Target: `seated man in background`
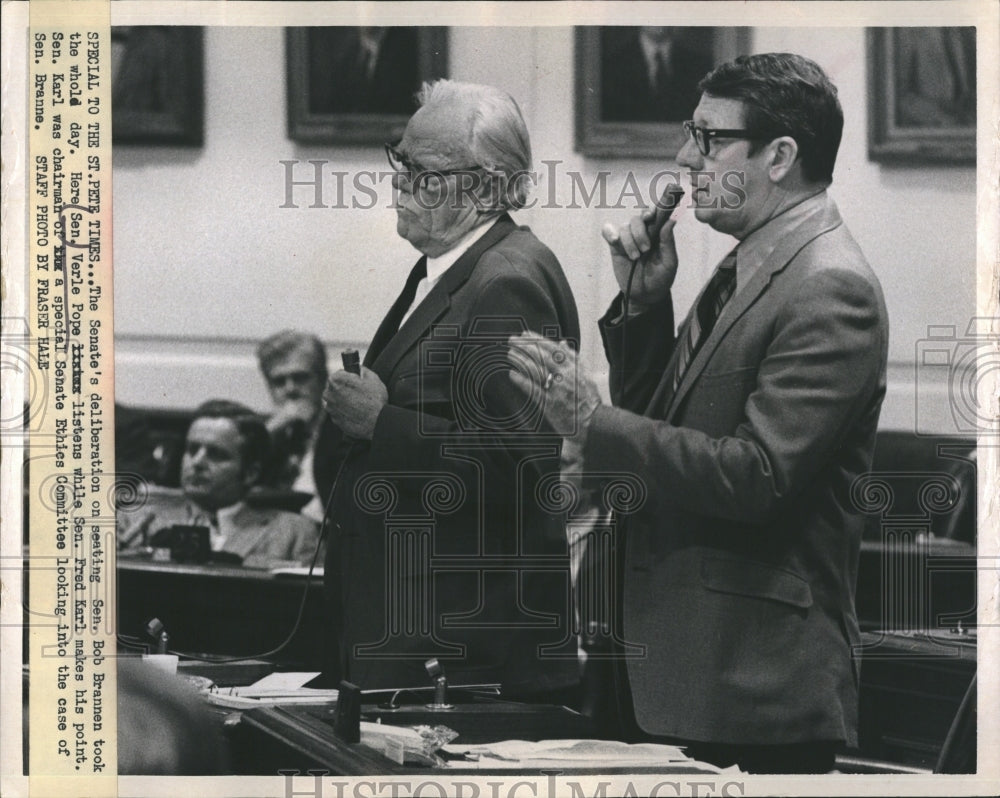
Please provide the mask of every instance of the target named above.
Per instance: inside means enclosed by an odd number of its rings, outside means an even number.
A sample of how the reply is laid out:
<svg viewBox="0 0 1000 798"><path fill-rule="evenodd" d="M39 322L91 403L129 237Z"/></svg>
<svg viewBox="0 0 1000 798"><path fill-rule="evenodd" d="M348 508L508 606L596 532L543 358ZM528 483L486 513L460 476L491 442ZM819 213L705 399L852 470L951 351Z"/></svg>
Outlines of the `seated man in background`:
<svg viewBox="0 0 1000 798"><path fill-rule="evenodd" d="M126 511L119 509L117 526L119 549L136 548L152 544L157 533L175 526L201 526L209 528L210 550L238 556L246 566L259 567L294 564L309 565L319 538L317 523L303 516L271 508L251 507L245 500L263 471L269 453L269 437L263 419L243 405L223 400L211 400L197 408L187 435L181 465L181 484L183 495L174 503Z"/></svg>
<svg viewBox="0 0 1000 798"><path fill-rule="evenodd" d="M315 443L322 414L322 393L328 374L325 348L318 337L286 329L273 335L258 345L257 358L275 408L273 413L266 421L272 444L272 467L263 480L270 485L310 494L313 498L300 512L318 522L322 521L323 508L317 497L312 465Z"/></svg>

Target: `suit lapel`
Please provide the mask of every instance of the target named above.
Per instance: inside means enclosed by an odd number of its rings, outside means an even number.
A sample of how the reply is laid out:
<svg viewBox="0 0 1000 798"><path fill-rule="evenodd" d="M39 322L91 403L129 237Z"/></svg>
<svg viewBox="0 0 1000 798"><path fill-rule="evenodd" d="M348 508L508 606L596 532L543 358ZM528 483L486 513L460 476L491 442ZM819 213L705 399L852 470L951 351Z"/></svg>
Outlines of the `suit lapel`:
<svg viewBox="0 0 1000 798"><path fill-rule="evenodd" d="M417 267L422 262L426 263L426 256L421 256L406 282L399 295L380 324L367 350L363 365L370 368L398 330L400 320L408 309L416 290L416 283L411 286ZM422 271L426 275L426 265Z"/></svg>
<svg viewBox="0 0 1000 798"><path fill-rule="evenodd" d="M245 558L269 533L267 524L263 523L259 512L247 506L243 506L233 516L225 516L219 521L220 531L225 534L225 541L224 549Z"/></svg>
<svg viewBox="0 0 1000 798"><path fill-rule="evenodd" d="M490 229L467 250L443 275L423 301L376 356L369 367L385 381L401 357L426 337L427 330L450 308L450 298L469 278L483 253L508 235L516 226L508 214L503 214ZM384 331L381 326L375 338Z"/></svg>
<svg viewBox="0 0 1000 798"><path fill-rule="evenodd" d="M783 271L802 248L819 236L832 230L841 225L842 221L834 204L829 202L814 214L806 217L792 230L784 236L747 285L733 297L686 370L675 394L670 399L664 416L668 421L675 415L689 392L713 356L715 351L735 323L757 302L767 289L773 277ZM658 393L662 398L664 386L668 392L670 387L661 385ZM683 327L686 328L690 322L690 314ZM693 307L701 300L699 295Z"/></svg>

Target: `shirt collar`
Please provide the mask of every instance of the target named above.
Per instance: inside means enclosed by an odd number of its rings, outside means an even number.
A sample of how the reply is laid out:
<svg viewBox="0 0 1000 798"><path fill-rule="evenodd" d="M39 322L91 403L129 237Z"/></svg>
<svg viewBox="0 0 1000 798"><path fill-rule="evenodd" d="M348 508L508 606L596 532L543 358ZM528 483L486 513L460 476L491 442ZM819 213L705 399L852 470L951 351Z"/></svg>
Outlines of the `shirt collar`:
<svg viewBox="0 0 1000 798"><path fill-rule="evenodd" d="M246 507L245 501L241 501L227 507L219 509L216 514L217 521L221 524L222 519L230 520Z"/></svg>
<svg viewBox="0 0 1000 798"><path fill-rule="evenodd" d="M222 518L231 519L247 506L244 501L240 501L227 507L221 508L214 513L216 523L217 525ZM192 522L196 522L200 520L208 521L213 514L189 500L188 503L188 514Z"/></svg>
<svg viewBox="0 0 1000 798"><path fill-rule="evenodd" d="M824 189L783 210L741 241L737 249L737 293L745 286L761 266L768 259L780 242L806 218L819 210L829 202L825 188Z"/></svg>
<svg viewBox="0 0 1000 798"><path fill-rule="evenodd" d="M434 285L448 269L484 235L492 227L492 223L496 221L496 217L491 217L471 230L458 240L452 248L438 256L427 258L427 280L429 285Z"/></svg>

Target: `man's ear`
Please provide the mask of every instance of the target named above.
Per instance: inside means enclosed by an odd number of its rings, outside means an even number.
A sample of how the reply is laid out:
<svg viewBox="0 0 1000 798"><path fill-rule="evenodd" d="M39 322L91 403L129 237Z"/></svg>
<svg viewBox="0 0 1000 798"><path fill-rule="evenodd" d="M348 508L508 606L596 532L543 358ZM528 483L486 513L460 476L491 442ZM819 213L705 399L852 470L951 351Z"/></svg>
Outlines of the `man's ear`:
<svg viewBox="0 0 1000 798"><path fill-rule="evenodd" d="M770 145L772 152L772 161L769 170L769 176L772 182L778 183L785 179L796 163L798 152L798 145L794 138L786 135L773 140Z"/></svg>
<svg viewBox="0 0 1000 798"><path fill-rule="evenodd" d="M487 213L494 212L499 208L503 207L504 193L507 187L505 175L501 172L485 170L483 179L477 182L473 195L476 208L480 213Z"/></svg>

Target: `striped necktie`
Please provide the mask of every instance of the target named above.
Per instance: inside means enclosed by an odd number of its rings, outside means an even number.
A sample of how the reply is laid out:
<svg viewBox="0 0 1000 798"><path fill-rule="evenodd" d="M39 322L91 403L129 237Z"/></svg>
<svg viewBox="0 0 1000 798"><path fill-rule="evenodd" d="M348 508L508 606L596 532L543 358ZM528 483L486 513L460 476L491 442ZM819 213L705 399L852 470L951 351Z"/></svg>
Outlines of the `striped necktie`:
<svg viewBox="0 0 1000 798"><path fill-rule="evenodd" d="M736 285L736 269L737 257L735 248L723 260L717 268L704 292L692 317L687 335L679 342L680 350L675 361L672 384L672 389L675 393L689 365L699 348L710 333L726 304L734 292Z"/></svg>

